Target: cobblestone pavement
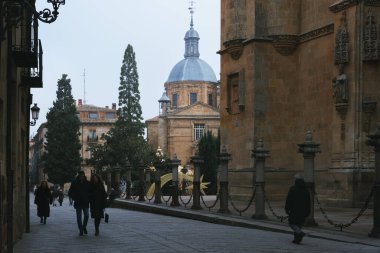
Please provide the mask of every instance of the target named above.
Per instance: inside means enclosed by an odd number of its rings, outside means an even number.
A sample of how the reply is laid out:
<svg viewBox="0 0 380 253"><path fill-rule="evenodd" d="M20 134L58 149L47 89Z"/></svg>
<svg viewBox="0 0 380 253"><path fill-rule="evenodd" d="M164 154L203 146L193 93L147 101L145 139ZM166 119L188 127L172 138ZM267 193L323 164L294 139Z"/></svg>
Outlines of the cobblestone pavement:
<svg viewBox="0 0 380 253"><path fill-rule="evenodd" d="M260 230L214 224L191 220L114 208L106 209L110 216L110 221L108 225L102 221L100 229L100 236L94 237L93 219L89 221L88 229L89 235L79 236L76 223L74 207L69 206L66 198L62 207L51 207L51 216L45 225L39 224L39 219L36 215L36 206L31 203L31 233L24 235L23 239L17 242L14 247L14 253L51 252L108 252L192 252L266 252L271 253L282 252L311 252L332 252L336 253L343 252L349 253L354 252L376 253L380 252L380 247L306 237L301 245L291 244L291 235Z"/></svg>

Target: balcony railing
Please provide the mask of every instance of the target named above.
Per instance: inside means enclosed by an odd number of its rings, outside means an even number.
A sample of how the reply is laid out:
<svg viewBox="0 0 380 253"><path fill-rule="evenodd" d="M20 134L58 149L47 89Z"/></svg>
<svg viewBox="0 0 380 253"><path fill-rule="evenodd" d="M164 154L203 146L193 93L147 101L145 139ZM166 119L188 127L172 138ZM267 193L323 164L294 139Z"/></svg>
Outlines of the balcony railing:
<svg viewBox="0 0 380 253"><path fill-rule="evenodd" d="M21 76L22 80L21 80L23 85L28 86L32 88L42 88L43 86L43 78L42 80L43 74L43 55L42 44L40 40L38 40L38 52L37 50L38 58L38 67L36 68L25 68L22 72Z"/></svg>
<svg viewBox="0 0 380 253"><path fill-rule="evenodd" d="M87 142L90 143L97 143L98 141L98 136L94 137L90 136L92 137L88 136L87 137Z"/></svg>
<svg viewBox="0 0 380 253"><path fill-rule="evenodd" d="M38 23L37 18L34 18L32 27L29 22L23 20L18 29L19 33L14 33L12 40L12 55L15 63L17 67L32 68L38 68L38 43Z"/></svg>

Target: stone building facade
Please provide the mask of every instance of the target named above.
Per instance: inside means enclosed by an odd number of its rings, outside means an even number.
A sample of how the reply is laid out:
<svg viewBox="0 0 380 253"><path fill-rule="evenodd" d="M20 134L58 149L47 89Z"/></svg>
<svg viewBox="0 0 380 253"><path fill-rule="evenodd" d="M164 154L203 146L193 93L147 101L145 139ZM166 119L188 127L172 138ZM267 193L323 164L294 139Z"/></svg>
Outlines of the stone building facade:
<svg viewBox="0 0 380 253"><path fill-rule="evenodd" d="M171 71L167 80L164 85L165 91L159 101L160 106L159 115L146 121L147 131L147 139L154 149L160 147L165 155L171 159L175 154L183 166L190 162L190 157L194 155L198 148L198 143L203 134L210 130L217 137L220 123L219 106L219 84L213 70L206 62L199 58L199 33L194 28L193 19L192 17L190 28L186 33L185 38L185 50L184 59L178 62Z"/></svg>
<svg viewBox="0 0 380 253"><path fill-rule="evenodd" d="M315 162L317 191L326 202L349 206L360 204L367 196L373 183L374 161L372 149L366 146L366 136L375 129L375 122L380 122L380 115L377 108L380 100L380 90L377 86L379 82L378 24L380 20L380 1L368 0L285 0L281 1L267 0L221 0L221 7L221 110L221 144L226 146L232 155L230 179L232 193L236 195L247 195L251 190L254 162L251 157L251 151L258 139L262 138L271 155L266 165L267 191L272 197L283 198L286 190L292 182L295 173L303 171L303 156L297 152L297 144L303 142L306 131L312 131L314 141L321 144L321 153L316 156Z"/></svg>
<svg viewBox="0 0 380 253"><path fill-rule="evenodd" d="M21 2L0 0L0 252L12 252L13 243L21 238L24 232L29 232L29 167L28 157L29 147L30 109L32 102L32 88L39 88L43 87L42 78L42 49L41 42L38 37L38 22L35 10L35 0L26 0Z"/></svg>
<svg viewBox="0 0 380 253"><path fill-rule="evenodd" d="M80 98L77 105L77 111L80 121L80 128L79 130L81 135L79 136L81 145L82 168L85 172L87 178L90 178L91 172L94 169L93 166L86 164L86 159L91 158L91 154L88 150L88 147L93 144L97 144L105 142L101 138L102 135L107 133L114 126L117 119L116 108L116 103L113 103L111 107L100 107L92 105L87 104L83 104Z"/></svg>
<svg viewBox="0 0 380 253"><path fill-rule="evenodd" d="M82 158L82 162L81 166L85 173L87 178L89 179L93 170L94 170L93 166L86 164L86 159L90 159L91 155L90 151L88 151L88 147L93 144L98 144L103 142L101 136L109 131L114 126L117 119L116 109L116 105L114 102L111 107L107 106L101 107L82 103L82 99L79 99L76 107L80 121L79 136L81 147L80 153ZM45 135L47 131L46 124L44 123L38 128L37 133L34 137L30 147L30 167L31 183L34 184L39 182L42 180L48 180L48 174L44 173L43 163L41 163L41 158L44 152L44 144L46 143L46 139ZM68 187L66 184L64 191L68 191Z"/></svg>

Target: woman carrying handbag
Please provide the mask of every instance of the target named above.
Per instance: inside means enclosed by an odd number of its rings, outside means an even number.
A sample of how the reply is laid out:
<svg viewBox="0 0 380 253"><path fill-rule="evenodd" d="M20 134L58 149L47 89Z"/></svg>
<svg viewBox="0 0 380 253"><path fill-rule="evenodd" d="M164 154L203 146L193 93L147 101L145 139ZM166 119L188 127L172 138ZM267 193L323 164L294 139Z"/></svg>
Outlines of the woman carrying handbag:
<svg viewBox="0 0 380 253"><path fill-rule="evenodd" d="M100 176L96 174L91 175L91 179L90 184L91 182L90 206L91 218L94 218L95 232L95 236L99 236L99 227L101 218L104 218L104 210L106 206L107 198L107 194L104 187L103 182Z"/></svg>

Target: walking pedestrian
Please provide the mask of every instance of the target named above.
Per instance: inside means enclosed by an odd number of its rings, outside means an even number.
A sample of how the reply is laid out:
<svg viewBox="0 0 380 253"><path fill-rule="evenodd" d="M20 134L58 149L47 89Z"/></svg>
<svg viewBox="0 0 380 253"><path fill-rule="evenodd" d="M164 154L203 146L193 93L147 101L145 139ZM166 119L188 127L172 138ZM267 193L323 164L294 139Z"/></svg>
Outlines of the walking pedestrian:
<svg viewBox="0 0 380 253"><path fill-rule="evenodd" d="M61 188L58 192L58 201L60 204L61 207L63 202L64 196L62 189Z"/></svg>
<svg viewBox="0 0 380 253"><path fill-rule="evenodd" d="M89 216L89 209L90 187L90 182L86 178L84 171L79 171L76 179L72 183L68 192L69 196L73 199L74 203L74 207L76 210L77 223L79 230L79 235L82 236L88 233L86 227L88 222ZM82 212L83 214L83 221L82 218Z"/></svg>
<svg viewBox="0 0 380 253"><path fill-rule="evenodd" d="M310 196L309 192L306 187L304 180L301 176L297 175L296 176L294 185L290 187L286 200L285 209L286 212L289 216L289 224L290 228L294 231L294 238L293 243L299 244L302 240L305 235L306 234L302 231L302 227L304 223L306 218L310 213Z"/></svg>
<svg viewBox="0 0 380 253"><path fill-rule="evenodd" d="M99 236L99 227L101 219L104 218L104 210L106 206L107 198L107 194L104 187L103 182L100 176L96 174L93 174L90 181L91 185L90 206L91 218L95 219L94 220L95 230L95 236Z"/></svg>
<svg viewBox="0 0 380 253"><path fill-rule="evenodd" d="M54 187L53 186L52 192L53 202L53 206L57 206L56 201L57 203L58 194L58 190Z"/></svg>
<svg viewBox="0 0 380 253"><path fill-rule="evenodd" d="M42 181L39 187L36 189L35 194L35 198L34 202L37 206L37 216L40 217L40 223L46 224L46 220L50 215L50 208L49 204L52 204L52 197L51 192L48 186L47 181Z"/></svg>

